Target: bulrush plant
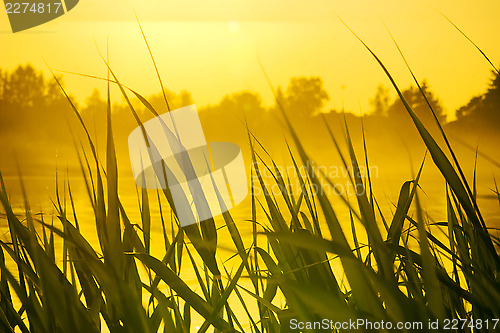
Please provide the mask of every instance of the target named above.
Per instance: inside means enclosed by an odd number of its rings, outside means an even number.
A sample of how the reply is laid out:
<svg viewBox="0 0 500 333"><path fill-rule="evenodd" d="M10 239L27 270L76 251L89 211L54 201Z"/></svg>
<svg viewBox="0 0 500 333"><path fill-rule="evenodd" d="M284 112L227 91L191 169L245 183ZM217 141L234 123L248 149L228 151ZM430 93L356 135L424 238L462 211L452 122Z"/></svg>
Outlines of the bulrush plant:
<svg viewBox="0 0 500 333"><path fill-rule="evenodd" d="M335 190L335 181L319 169L303 168L315 163L307 153L285 109L276 101L295 148L287 147L300 187L294 186L249 128L248 133L252 164L250 208L246 223L251 223L251 235L242 235L230 212L194 225L180 228L169 189L156 192L139 189L140 217L130 219L118 192L118 170L112 126L110 84L117 85L140 127L142 123L129 97L130 92L154 115L159 115L146 98L122 85L108 65L106 159L103 163L76 106L60 85L83 129L86 142L78 152L82 179L93 211L90 220L79 219L75 203L84 200L73 195L69 182L59 182L53 203L56 214L33 213L20 176L25 201L22 212L13 205L1 176L0 200L3 208L0 220L8 226L7 238L0 242L0 326L4 332L207 332L337 332L351 329L335 323L361 322L386 323L379 331L413 332L418 326L396 327L396 323L422 323L420 331L435 331L428 325L438 320L441 326L448 320L450 332L495 332L496 318L500 318L499 239L488 229L487 220L478 207L475 180L471 188L440 125L450 159L414 113L381 60L363 43L388 76L425 144L431 159L446 182L446 221L431 223L420 202L420 176L427 156L414 178L403 184L393 213L389 216L383 213L375 194L369 172L363 176L359 169L370 170L366 144L361 161L356 154L347 125L345 129L346 155L327 122L329 137L323 140L340 157L353 187L365 189L351 194L336 193L350 213L340 215L332 197L317 189L327 185ZM234 245L230 262L219 260L218 236L225 227ZM151 226L154 222L161 226L165 254L157 258L151 254ZM95 223L98 244L91 244L82 234L79 226L83 223ZM323 322L331 323L330 328L310 326L299 330L297 323ZM271 184L265 184L261 168L273 177ZM183 273L188 270L196 277L187 282ZM360 332L373 330L366 324L356 328Z"/></svg>

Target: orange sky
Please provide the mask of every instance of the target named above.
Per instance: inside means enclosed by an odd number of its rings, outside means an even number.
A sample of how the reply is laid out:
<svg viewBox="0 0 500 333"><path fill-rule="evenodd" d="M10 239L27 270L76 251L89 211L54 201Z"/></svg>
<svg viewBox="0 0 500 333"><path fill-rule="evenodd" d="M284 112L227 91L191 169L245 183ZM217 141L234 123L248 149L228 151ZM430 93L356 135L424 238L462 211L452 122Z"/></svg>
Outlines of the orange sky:
<svg viewBox="0 0 500 333"><path fill-rule="evenodd" d="M24 32L12 34L5 13L0 13L0 67L9 68L29 62L40 68L44 68L43 58L54 69L104 76L105 70L96 48L104 50L109 37L111 65L124 83L146 95L159 90L150 60L135 19L135 11L142 22L167 87L175 91L185 89L191 92L197 105L215 103L226 94L244 89L258 91L268 105L273 100L258 64L259 57L275 84L285 85L292 76L321 76L332 98L329 106L341 108L343 98L346 109L369 111L369 101L379 83L389 84L379 67L349 31L340 23L335 14L343 18L374 50L386 64L402 87L408 87L411 79L384 26L384 21L396 38L418 77L427 79L449 113L465 103L474 95L484 91L491 76L489 66L482 57L435 9L443 12L476 42L496 65L500 60L500 45L498 41L500 3L496 1L479 1L449 0L427 1L315 0L311 1L255 0L183 1L135 0L82 0L71 12L51 22ZM65 74L67 89L81 101L97 86L103 88L103 83Z"/></svg>

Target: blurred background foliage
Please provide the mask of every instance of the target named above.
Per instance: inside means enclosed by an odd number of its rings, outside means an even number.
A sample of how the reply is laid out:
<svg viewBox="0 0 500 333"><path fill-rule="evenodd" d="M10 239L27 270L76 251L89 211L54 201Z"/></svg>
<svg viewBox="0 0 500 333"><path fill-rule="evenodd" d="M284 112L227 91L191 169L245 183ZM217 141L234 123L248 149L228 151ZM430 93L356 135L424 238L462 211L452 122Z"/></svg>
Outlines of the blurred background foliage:
<svg viewBox="0 0 500 333"><path fill-rule="evenodd" d="M44 77L43 73L27 63L9 71L0 69L0 148L4 154L0 164L2 170L14 170L16 161L21 162L28 174L52 173L54 169L54 157L58 156L61 164L70 168L77 167L74 154L75 143L79 146L81 131L74 116L68 111L69 107L54 80ZM326 134L322 122L324 116L334 131L341 131L345 119L355 134L363 126L368 136L372 138L368 144L375 154L381 150L386 154L398 153L403 150L420 152L424 149L400 99L392 97L387 87L380 85L371 100L371 110L346 110L326 109L325 105L331 99L320 77L292 77L287 87L277 87L277 95L294 123L300 124L298 130L306 144L313 143L318 134ZM277 105L264 105L259 93L250 91L239 91L225 96L215 105L197 105L201 121L208 141L231 141L246 147L247 142L245 122L266 145L269 149L278 148L284 141L283 125L278 115ZM497 140L500 132L500 76L494 74L490 82L485 84L485 92L472 98L468 103L451 114L442 108L437 92L433 91L430 83L424 80L421 85L438 118L452 138L460 142L458 149L475 149L477 145L487 155L494 157L496 150L493 143ZM114 129L119 163L129 172L128 161L127 136L137 126L123 99L113 104ZM96 89L84 102L75 102L94 139L99 142L105 139L105 99ZM412 85L401 93L424 124L433 134L437 130L432 116L420 91ZM164 89L172 109L196 103L188 91L174 92ZM159 113L167 112L163 94L160 92L147 98ZM142 121L150 119L152 115L136 100L135 105ZM321 155L323 147L311 144L312 152ZM353 142L360 142L361 138L354 135Z"/></svg>

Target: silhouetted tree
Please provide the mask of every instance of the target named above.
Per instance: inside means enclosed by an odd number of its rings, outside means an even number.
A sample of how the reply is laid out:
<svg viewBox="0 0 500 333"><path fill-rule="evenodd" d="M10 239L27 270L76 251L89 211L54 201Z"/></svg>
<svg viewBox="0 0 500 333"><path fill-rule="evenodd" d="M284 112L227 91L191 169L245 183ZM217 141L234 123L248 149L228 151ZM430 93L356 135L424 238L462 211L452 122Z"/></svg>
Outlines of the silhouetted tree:
<svg viewBox="0 0 500 333"><path fill-rule="evenodd" d="M148 97L148 101L157 109L158 113L162 113L167 112L166 104L165 101L165 97L166 96L171 110L175 110L175 109L190 105L194 103L193 99L190 93L183 89L179 94L177 94L165 88L165 96L160 92L160 93L152 95L153 96Z"/></svg>
<svg viewBox="0 0 500 333"><path fill-rule="evenodd" d="M254 130L261 128L266 128L266 119L269 115L262 103L261 95L247 91L241 91L230 95L226 95L217 105L210 105L201 109L199 113L200 118L207 135L211 136L214 139L221 140L226 139L231 141L229 135L235 137L232 141L247 142L244 120L246 120L250 128ZM225 130L221 131L222 127Z"/></svg>
<svg viewBox="0 0 500 333"><path fill-rule="evenodd" d="M382 84L381 84L377 86L377 90L375 95L373 99L370 100L370 103L373 108L373 114L376 116L384 116L386 115L389 108L390 96L389 92L391 91Z"/></svg>
<svg viewBox="0 0 500 333"><path fill-rule="evenodd" d="M424 124L429 124L435 120L430 109L422 93L418 88L411 86L411 87L403 91L402 94L409 105L419 118ZM442 123L446 122L446 115L438 99L431 90L425 80L421 85L422 90L436 114L438 120ZM396 121L399 121L408 119L407 111L403 103L399 97L389 108L387 113L389 117Z"/></svg>
<svg viewBox="0 0 500 333"><path fill-rule="evenodd" d="M63 155L74 150L72 136L77 136L75 129L79 129L74 116L65 98L57 84L52 78L46 79L41 71L29 65L20 66L10 71L3 71L0 75L0 150L4 156L16 155L20 164L38 173L43 171L45 163L50 163L58 154ZM9 158L4 158L1 166L8 168L15 167L14 160Z"/></svg>
<svg viewBox="0 0 500 333"><path fill-rule="evenodd" d="M6 81L6 77L5 77L7 73L5 73L1 68L0 71L0 101L3 100L4 96L5 85Z"/></svg>
<svg viewBox="0 0 500 333"><path fill-rule="evenodd" d="M459 108L456 112L457 119L462 120L463 120L479 113L484 99L484 95L479 95L481 96L476 96L472 98L471 99L466 105Z"/></svg>
<svg viewBox="0 0 500 333"><path fill-rule="evenodd" d="M44 137L60 137L63 128L67 127L68 104L57 83L52 79L46 79L41 71L36 70L34 67L29 65L20 66L9 72L4 71L0 76L0 119L0 130L11 132L19 131L20 130L33 136L37 135L40 141Z"/></svg>
<svg viewBox="0 0 500 333"><path fill-rule="evenodd" d="M494 77L491 82L487 92L482 95L476 96L471 99L468 104L458 109L456 113L458 120L472 120L491 125L498 125L500 122L500 75L495 73L494 72Z"/></svg>
<svg viewBox="0 0 500 333"><path fill-rule="evenodd" d="M325 105L330 100L328 93L324 90L322 78L317 77L296 77L291 78L285 92L283 92L282 88L278 86L277 93L278 100L283 104L285 109L292 115L300 117L309 117L317 114L321 112Z"/></svg>
<svg viewBox="0 0 500 333"><path fill-rule="evenodd" d="M4 88L3 101L21 108L45 105L45 99L47 91L43 74L37 71L30 65L17 67L13 72L8 75L4 81Z"/></svg>

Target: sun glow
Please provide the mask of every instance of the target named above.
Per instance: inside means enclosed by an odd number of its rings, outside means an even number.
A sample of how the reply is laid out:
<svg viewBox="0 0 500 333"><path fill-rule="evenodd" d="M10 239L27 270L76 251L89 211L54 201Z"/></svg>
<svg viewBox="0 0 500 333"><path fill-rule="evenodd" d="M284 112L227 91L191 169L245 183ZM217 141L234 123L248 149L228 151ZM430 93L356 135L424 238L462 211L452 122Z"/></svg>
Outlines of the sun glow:
<svg viewBox="0 0 500 333"><path fill-rule="evenodd" d="M232 21L228 22L228 31L233 35L237 35L240 31L240 24L236 21Z"/></svg>

